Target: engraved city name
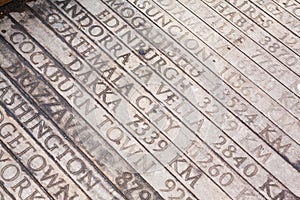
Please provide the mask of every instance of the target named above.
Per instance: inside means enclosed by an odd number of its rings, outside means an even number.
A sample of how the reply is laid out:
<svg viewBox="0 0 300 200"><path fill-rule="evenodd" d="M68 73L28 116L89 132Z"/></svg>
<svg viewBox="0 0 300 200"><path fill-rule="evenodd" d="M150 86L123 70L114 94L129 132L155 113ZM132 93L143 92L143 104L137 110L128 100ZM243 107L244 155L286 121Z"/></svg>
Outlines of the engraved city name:
<svg viewBox="0 0 300 200"><path fill-rule="evenodd" d="M151 200L170 199L192 200L201 199L268 199L287 200L300 198L300 88L300 46L300 5L298 0L245 0L241 1L201 0L83 0L36 0L24 3L22 10L9 12L0 18L0 199L108 199L112 200L123 199Z"/></svg>

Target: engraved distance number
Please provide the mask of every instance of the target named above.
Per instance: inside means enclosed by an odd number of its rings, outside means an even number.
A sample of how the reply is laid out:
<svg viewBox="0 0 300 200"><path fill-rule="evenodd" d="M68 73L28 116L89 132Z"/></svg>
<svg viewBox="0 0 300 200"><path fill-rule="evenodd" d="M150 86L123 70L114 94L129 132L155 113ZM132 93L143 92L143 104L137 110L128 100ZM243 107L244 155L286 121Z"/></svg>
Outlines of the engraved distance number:
<svg viewBox="0 0 300 200"><path fill-rule="evenodd" d="M165 182L165 188L160 189L161 192L168 192L166 193L172 192L172 195L169 197L167 198L170 200L184 200L182 199L188 200L192 200L192 198L190 197L186 197L186 195L183 189L176 186L176 182L172 179L167 179ZM175 190L175 195L174 193Z"/></svg>
<svg viewBox="0 0 300 200"><path fill-rule="evenodd" d="M115 181L118 186L122 188L125 195L131 195L135 192L138 192L139 200L150 200L152 196L150 192L144 189L143 185L136 179L135 178L133 174L129 172L123 172L121 176L115 178Z"/></svg>
<svg viewBox="0 0 300 200"><path fill-rule="evenodd" d="M156 146L151 150L156 151L162 151L166 150L169 144L166 140L160 139L159 133L155 131L151 131L150 125L140 116L136 114L134 116L135 119L134 120L127 123L126 125L130 127L135 131L133 132L139 136L143 136L142 139L146 144Z"/></svg>
<svg viewBox="0 0 300 200"><path fill-rule="evenodd" d="M232 173L228 172L224 172L220 171L225 167L223 165L219 164L214 164L213 161L214 160L212 155L209 153L207 153L207 157L205 160L197 161L198 164L200 164L200 166L204 168L208 168L208 174L213 177L219 177L218 180L218 181L220 185L225 187L230 185L234 180Z"/></svg>
<svg viewBox="0 0 300 200"><path fill-rule="evenodd" d="M224 137L220 135L219 137L219 141L218 141L212 145L217 149L220 150L223 156L227 158L231 158L233 159L235 163L234 164L238 169L242 169L243 170L243 174L248 177L252 177L256 175L258 172L258 168L256 164L252 163L246 163L246 162L248 158L246 157L235 156L235 155L237 152L237 148L233 145L227 145L227 139Z"/></svg>
<svg viewBox="0 0 300 200"><path fill-rule="evenodd" d="M280 48L280 46L277 42L273 42L271 38L268 36L266 36L260 40L259 43L264 46L266 46L267 50L272 53L276 53L276 57L279 58L283 58L283 63L289 66L293 66L293 65L297 64L298 60L298 59L296 56L290 55L290 53L285 49Z"/></svg>

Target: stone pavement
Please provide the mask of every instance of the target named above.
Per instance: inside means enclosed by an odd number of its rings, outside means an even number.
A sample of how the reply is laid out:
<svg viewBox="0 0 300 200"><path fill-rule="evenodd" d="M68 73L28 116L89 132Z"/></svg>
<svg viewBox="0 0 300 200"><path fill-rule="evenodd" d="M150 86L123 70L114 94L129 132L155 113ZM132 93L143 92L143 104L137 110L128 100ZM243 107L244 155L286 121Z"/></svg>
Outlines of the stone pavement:
<svg viewBox="0 0 300 200"><path fill-rule="evenodd" d="M275 200L300 200L300 0L154 0L36 0L16 3L9 3L0 8L0 177L0 200L12 199L111 200L123 199L132 200L221 200L225 199L244 200L270 199Z"/></svg>

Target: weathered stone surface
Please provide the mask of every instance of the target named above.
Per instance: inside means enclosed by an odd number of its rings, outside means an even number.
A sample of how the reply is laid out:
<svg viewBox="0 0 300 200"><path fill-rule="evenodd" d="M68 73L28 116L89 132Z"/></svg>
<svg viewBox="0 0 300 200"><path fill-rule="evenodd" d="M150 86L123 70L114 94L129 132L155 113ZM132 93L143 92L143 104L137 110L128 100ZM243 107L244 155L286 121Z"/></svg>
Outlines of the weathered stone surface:
<svg viewBox="0 0 300 200"><path fill-rule="evenodd" d="M299 1L261 1L181 0L160 0L156 1L142 0L37 0L26 2L21 10L7 13L0 20L0 151L0 199L23 199L38 196L42 199L129 199L135 200L180 199L184 200L205 199L254 199L299 199L300 193L300 56L300 40Z"/></svg>

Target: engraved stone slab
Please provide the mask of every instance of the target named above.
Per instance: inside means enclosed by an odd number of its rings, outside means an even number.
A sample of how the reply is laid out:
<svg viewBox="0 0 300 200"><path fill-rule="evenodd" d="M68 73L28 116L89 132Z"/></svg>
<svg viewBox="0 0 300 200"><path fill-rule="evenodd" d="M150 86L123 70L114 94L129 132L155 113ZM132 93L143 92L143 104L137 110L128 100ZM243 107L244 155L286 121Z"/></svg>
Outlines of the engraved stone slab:
<svg viewBox="0 0 300 200"><path fill-rule="evenodd" d="M299 0L222 1L218 0L77 0L36 0L24 3L22 10L5 12L0 21L0 199L63 199L146 200L175 199L186 200L245 199L249 200L266 199L296 200L300 198L300 6Z"/></svg>

